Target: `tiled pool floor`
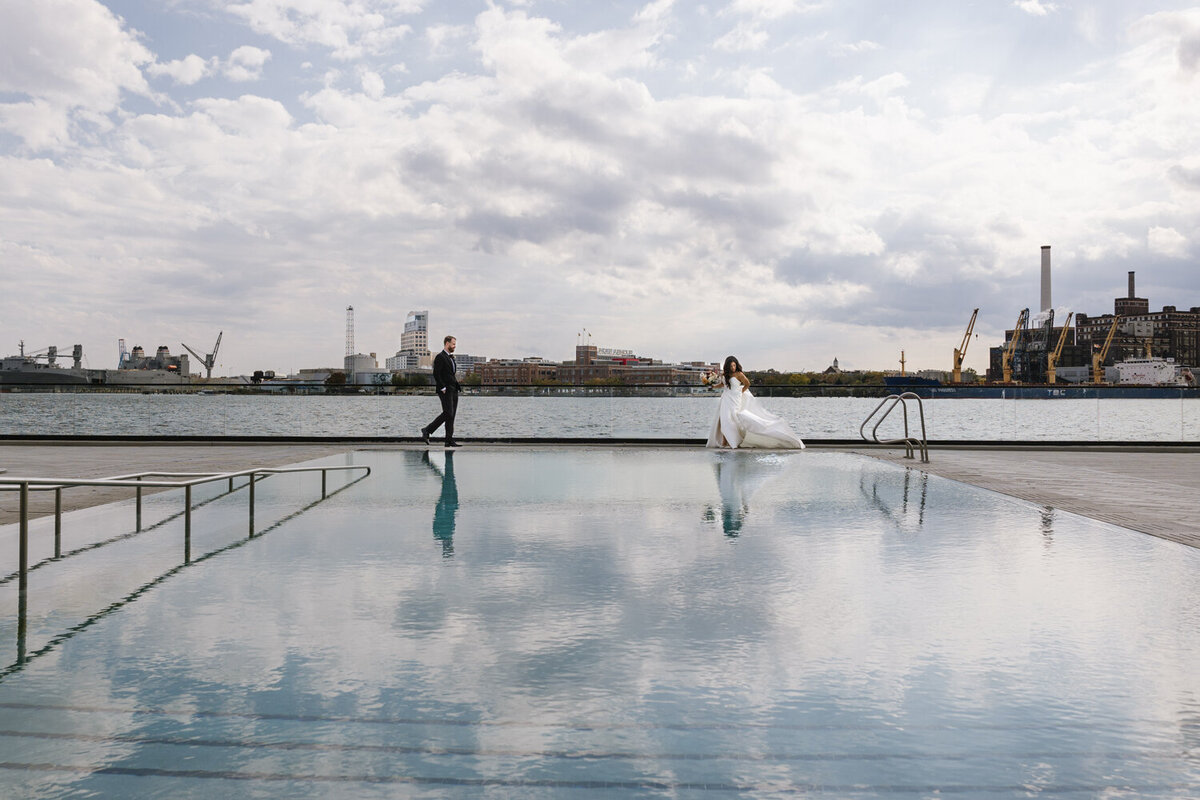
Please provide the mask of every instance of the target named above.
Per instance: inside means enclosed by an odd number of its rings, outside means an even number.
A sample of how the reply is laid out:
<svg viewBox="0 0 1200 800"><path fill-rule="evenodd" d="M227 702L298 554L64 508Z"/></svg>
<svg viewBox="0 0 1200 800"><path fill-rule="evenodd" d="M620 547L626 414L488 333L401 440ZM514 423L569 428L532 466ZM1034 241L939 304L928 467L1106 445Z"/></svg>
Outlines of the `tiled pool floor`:
<svg viewBox="0 0 1200 800"><path fill-rule="evenodd" d="M598 796L1055 797L1196 797L1200 784L1200 551L850 454L546 447L467 451L359 451L348 458L373 466L372 475L321 502L318 476L275 476L258 486L255 537L249 539L244 492L210 492L192 515L191 563L184 566L178 494L147 500L147 530L133 536L131 503L120 503L67 515L63 558L31 571L20 653L15 580L0 582L0 789L2 797L594 797ZM15 569L15 531L0 528L0 578ZM35 564L46 554L52 521L35 523Z"/></svg>

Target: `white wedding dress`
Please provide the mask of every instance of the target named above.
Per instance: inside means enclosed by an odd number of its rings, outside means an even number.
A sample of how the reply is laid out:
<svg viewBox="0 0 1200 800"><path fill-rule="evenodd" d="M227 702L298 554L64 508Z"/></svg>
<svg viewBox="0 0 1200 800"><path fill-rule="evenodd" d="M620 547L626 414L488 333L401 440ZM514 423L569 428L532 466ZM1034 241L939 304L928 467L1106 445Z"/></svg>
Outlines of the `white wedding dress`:
<svg viewBox="0 0 1200 800"><path fill-rule="evenodd" d="M734 376L721 394L719 408L706 444L710 448L724 447L791 448L805 449L805 445L791 430L785 421L767 411L748 389L743 392L741 382Z"/></svg>

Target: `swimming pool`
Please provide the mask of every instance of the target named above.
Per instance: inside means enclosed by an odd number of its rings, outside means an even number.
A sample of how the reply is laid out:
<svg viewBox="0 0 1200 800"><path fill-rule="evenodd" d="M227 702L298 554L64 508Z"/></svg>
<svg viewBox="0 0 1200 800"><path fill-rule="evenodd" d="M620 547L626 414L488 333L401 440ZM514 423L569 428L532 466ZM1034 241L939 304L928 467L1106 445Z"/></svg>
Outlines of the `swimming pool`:
<svg viewBox="0 0 1200 800"><path fill-rule="evenodd" d="M255 537L248 537L244 497L213 487L192 516L191 564L184 565L178 494L147 499L147 530L133 536L129 503L67 515L63 550L80 552L30 572L23 665L18 662L15 581L0 583L0 797L600 797L930 797L1093 796L1195 797L1200 787L1200 554L1190 548L845 453L720 453L696 449L525 447L457 451L361 450L323 463L368 463L374 474L320 501L315 476L275 476L258 485ZM13 531L0 529L0 574L14 569ZM50 520L36 523L35 563L45 556Z"/></svg>

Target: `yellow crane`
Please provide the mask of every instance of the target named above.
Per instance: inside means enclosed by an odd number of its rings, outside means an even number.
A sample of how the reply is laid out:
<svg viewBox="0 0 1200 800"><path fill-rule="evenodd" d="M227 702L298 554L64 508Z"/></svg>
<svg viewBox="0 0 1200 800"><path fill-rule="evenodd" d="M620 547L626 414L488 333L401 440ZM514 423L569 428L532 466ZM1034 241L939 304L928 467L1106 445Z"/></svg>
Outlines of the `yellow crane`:
<svg viewBox="0 0 1200 800"><path fill-rule="evenodd" d="M1092 365L1093 379L1093 384L1099 384L1103 382L1103 365L1120 321L1120 317L1114 316L1113 322L1110 328L1105 341L1103 345L1099 351L1093 353Z"/></svg>
<svg viewBox="0 0 1200 800"><path fill-rule="evenodd" d="M970 340L979 309L975 307L961 344L959 348L954 348L954 357L952 383L961 383L962 365Z"/></svg>
<svg viewBox="0 0 1200 800"><path fill-rule="evenodd" d="M1012 360L1022 333L1028 321L1029 315L1029 309L1025 308L1019 314L1018 319L1014 327L1012 337L1002 356L1002 366L1003 380L1006 384L1012 381Z"/></svg>
<svg viewBox="0 0 1200 800"><path fill-rule="evenodd" d="M1047 383L1054 384L1056 380L1056 365L1063 349L1069 329L1070 324L1074 313L1070 311L1061 331L1060 337L1054 350L1048 355L1047 366Z"/></svg>

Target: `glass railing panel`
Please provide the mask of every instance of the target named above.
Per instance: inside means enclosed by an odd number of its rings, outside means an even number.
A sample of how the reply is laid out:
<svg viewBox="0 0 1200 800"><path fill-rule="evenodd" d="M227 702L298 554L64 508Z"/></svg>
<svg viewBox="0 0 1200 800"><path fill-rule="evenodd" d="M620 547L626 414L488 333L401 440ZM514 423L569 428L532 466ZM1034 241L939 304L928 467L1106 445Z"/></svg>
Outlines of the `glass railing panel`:
<svg viewBox="0 0 1200 800"><path fill-rule="evenodd" d="M441 410L430 389L420 393L378 394L178 393L149 387L119 391L0 392L0 434L30 436L65 434L78 436L415 437ZM651 387L603 387L514 387L501 390L468 389L460 398L456 432L459 437L634 438L706 439L719 402L719 393ZM1200 441L1200 398L1182 393L1162 398L935 398L922 401L930 441ZM889 391L883 387L762 387L754 389L766 408L785 419L801 438L855 440L864 419ZM879 429L880 439L903 436L903 409L896 409ZM920 419L917 404L909 400L909 435L919 435Z"/></svg>

